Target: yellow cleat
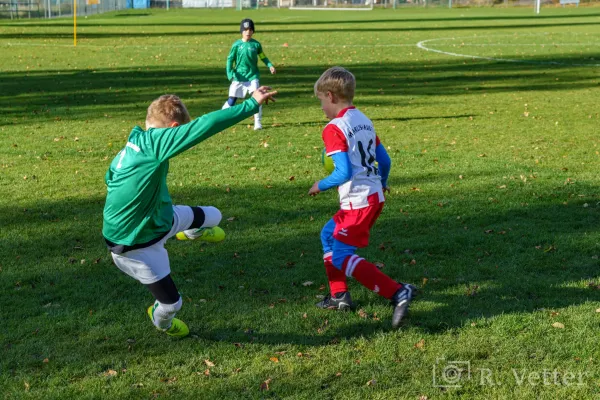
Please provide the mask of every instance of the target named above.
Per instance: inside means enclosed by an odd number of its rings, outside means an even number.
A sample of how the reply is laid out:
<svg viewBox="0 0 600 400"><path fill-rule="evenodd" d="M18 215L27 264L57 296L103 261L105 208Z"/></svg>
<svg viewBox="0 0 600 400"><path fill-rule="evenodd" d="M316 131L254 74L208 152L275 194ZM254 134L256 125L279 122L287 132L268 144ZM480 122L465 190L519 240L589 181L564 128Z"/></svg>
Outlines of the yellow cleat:
<svg viewBox="0 0 600 400"><path fill-rule="evenodd" d="M176 318L175 317L172 321L171 325L168 329L164 330L157 328L159 330L164 332L169 336L181 338L187 336L189 333L189 329L187 325L182 321ZM150 306L147 311L148 315L154 324L153 313L153 306Z"/></svg>
<svg viewBox="0 0 600 400"><path fill-rule="evenodd" d="M192 229L176 233L176 238L179 240L194 240L198 239L207 242L213 243L220 242L224 240L226 235L223 229L217 226L213 227L207 228Z"/></svg>

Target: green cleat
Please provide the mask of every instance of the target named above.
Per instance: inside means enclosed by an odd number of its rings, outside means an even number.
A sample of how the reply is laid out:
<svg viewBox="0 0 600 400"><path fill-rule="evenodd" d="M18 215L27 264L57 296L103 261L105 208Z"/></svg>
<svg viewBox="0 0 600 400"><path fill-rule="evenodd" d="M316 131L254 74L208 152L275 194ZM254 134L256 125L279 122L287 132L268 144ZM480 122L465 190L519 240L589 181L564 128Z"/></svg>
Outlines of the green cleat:
<svg viewBox="0 0 600 400"><path fill-rule="evenodd" d="M172 321L171 325L168 329L164 330L157 328L159 330L164 332L169 336L181 338L187 336L189 333L189 329L187 325L182 321L176 318L175 317ZM150 306L147 311L148 315L154 324L153 313L154 307Z"/></svg>
<svg viewBox="0 0 600 400"><path fill-rule="evenodd" d="M191 229L176 233L176 238L179 240L194 240L198 239L207 242L214 243L223 241L225 238L225 233L223 229L217 226L211 228L207 228Z"/></svg>

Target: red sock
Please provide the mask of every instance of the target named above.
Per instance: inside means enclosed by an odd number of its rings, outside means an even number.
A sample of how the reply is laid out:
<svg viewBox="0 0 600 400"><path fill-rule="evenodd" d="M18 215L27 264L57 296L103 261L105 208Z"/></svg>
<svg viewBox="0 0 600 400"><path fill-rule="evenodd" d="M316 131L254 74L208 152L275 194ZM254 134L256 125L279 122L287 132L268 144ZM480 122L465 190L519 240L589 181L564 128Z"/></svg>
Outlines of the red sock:
<svg viewBox="0 0 600 400"><path fill-rule="evenodd" d="M331 295L334 296L338 293L348 291L346 275L340 270L335 267L332 262L331 256L329 256L324 258L324 263L329 283L330 291Z"/></svg>
<svg viewBox="0 0 600 400"><path fill-rule="evenodd" d="M355 255L346 258L344 262L344 270L348 276L352 276L359 282L368 289L373 291L385 298L390 299L402 286L401 284L396 282L382 272L373 264Z"/></svg>

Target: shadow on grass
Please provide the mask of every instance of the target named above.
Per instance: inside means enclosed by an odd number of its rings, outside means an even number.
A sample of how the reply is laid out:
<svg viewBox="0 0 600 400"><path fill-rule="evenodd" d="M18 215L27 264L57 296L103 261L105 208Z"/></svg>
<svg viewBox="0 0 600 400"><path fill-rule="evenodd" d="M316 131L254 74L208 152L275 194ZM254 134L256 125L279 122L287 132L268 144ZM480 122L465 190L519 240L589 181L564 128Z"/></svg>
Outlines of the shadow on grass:
<svg viewBox="0 0 600 400"><path fill-rule="evenodd" d="M441 332L461 327L475 319L569 307L600 300L600 291L580 283L597 280L596 240L600 207L582 207L583 199L578 199L566 206L556 199L520 207L490 208L486 196L481 199L457 199L445 210L408 216L392 211L398 207L393 197L373 232L371 247L358 252L369 260L384 260L386 273L396 280L420 284L427 277L428 283L422 288L420 300L437 305L428 311L416 307L406 325L420 328L427 332ZM319 234L322 225L335 210L335 205L297 196L306 188L277 186L270 190L248 186L227 199L237 219L222 223L230 238L227 242L198 251L200 244L171 242L168 246L175 279L184 295L187 312L199 315L203 322L190 323L206 326L198 335L205 340L262 344L327 345L344 338L367 337L389 329L389 314L382 313L380 321L362 319L354 313L316 331L325 319L339 318L314 308L315 296L328 290L301 284L307 280L326 283L321 261ZM4 206L0 211L0 221L5 236L0 245L4 269L1 291L9 294L7 308L18 305L28 317L34 319L55 311L43 308L45 304L60 303L69 315L87 315L88 309L121 315L115 310L123 308L126 318L133 308L140 308L151 298L144 288L119 272L112 264L101 238L102 198L55 203L36 202L25 212ZM351 289L360 306L383 305L387 302L352 282ZM210 201L223 196L222 191L204 186L185 195ZM415 204L435 203L444 192L409 201ZM24 318L22 313L5 315L7 326L13 326ZM8 332L5 339L10 343L22 343L23 339ZM267 323L263 317L268 311L283 320ZM194 311L199 298L209 299L200 311ZM598 187L578 188L589 193L598 193ZM300 317L306 309L312 314L312 321ZM313 215L319 218L311 223L299 223ZM251 335L241 334L240 329L255 328ZM280 199L275 209L270 202L272 198ZM455 212L461 213L461 220L457 222ZM76 222L66 216L77 215ZM287 314L299 316L285 320ZM57 318L67 318L58 311ZM256 231L263 233L257 241Z"/></svg>
<svg viewBox="0 0 600 400"><path fill-rule="evenodd" d="M0 72L0 80L4 82L0 100L0 116L6 119L6 123L15 125L37 121L75 120L101 118L130 109L132 114L145 109L151 100L166 92L176 93L186 101L193 98L196 109L191 112L201 114L219 108L225 98L228 85L223 69L212 68L152 67L141 71L137 69L107 69L71 71ZM351 70L358 77L357 104L377 104L380 95L387 103L397 97L396 105L405 104L411 96L466 96L484 91L489 94L522 91L559 91L598 87L596 69L561 65L545 66L452 58L448 60L431 60L426 65L413 61L377 63L353 65ZM285 105L286 109L305 108L305 100L314 105L312 87L316 79L324 70L321 65L309 65L302 68L282 68L281 74L268 77L268 83L280 91L278 107ZM577 64L587 61L586 55L557 55L553 61ZM548 58L531 56L528 60L542 62ZM222 95L212 93L214 87L222 89ZM560 74L560 80L556 79L556 73ZM403 118L392 118L401 122Z"/></svg>
<svg viewBox="0 0 600 400"><path fill-rule="evenodd" d="M406 32L437 32L462 31L507 30L541 28L570 28L592 26L597 26L599 22L580 22L560 23L551 23L480 25L466 26L462 25L452 26L431 26L427 27L417 26L408 27L403 24L396 27L382 28L378 27L368 28L357 28L353 26L347 27L355 33L387 32L391 33ZM187 37L202 36L229 35L233 32L229 29L220 31L206 31L148 32L124 32L117 30L113 32L86 32L77 36L81 39L102 39L134 37L144 38L159 37ZM62 33L38 32L0 33L0 39L68 39L72 38L72 33L66 31ZM331 32L340 33L340 28L286 29L276 29L260 31L264 34L271 33L287 34L294 33L324 33Z"/></svg>

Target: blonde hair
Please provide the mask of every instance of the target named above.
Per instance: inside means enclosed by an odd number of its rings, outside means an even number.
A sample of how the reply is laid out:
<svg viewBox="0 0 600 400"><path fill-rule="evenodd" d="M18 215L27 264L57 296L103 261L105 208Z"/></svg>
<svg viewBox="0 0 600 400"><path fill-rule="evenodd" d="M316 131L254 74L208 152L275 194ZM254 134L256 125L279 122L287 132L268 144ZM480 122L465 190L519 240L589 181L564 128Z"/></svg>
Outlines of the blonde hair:
<svg viewBox="0 0 600 400"><path fill-rule="evenodd" d="M185 106L179 97L175 95L162 95L151 103L147 111L147 115L146 119L147 123L154 127L159 128L169 127L173 122L177 122L180 125L190 122L191 118Z"/></svg>
<svg viewBox="0 0 600 400"><path fill-rule="evenodd" d="M319 93L327 93L328 91L340 98L349 102L352 102L355 93L356 81L354 75L349 71L344 68L336 66L328 69L323 73L314 85L314 92L316 96Z"/></svg>

